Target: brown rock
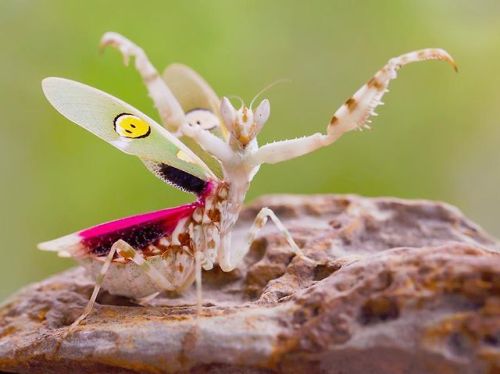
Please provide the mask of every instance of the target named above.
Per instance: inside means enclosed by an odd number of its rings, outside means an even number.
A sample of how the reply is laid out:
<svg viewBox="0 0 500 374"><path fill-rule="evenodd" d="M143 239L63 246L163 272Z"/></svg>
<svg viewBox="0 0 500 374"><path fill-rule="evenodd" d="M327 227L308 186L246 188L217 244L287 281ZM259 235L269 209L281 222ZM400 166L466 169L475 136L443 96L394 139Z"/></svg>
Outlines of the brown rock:
<svg viewBox="0 0 500 374"><path fill-rule="evenodd" d="M455 209L447 204L424 201L409 201L387 198L371 199L354 196L266 196L245 209L235 233L236 240L241 240L260 207L269 206L281 217L307 255L318 262L313 264L291 254L279 233L269 223L239 269L230 273L214 270L204 273L204 306L200 317L196 317L193 290L180 297L168 295L158 298L148 307L137 306L122 298L102 293L94 312L77 331L63 339L67 326L80 314L90 295L93 286L79 267L23 289L0 307L0 370L22 373L156 373L186 372L207 373L500 373L500 245Z"/></svg>

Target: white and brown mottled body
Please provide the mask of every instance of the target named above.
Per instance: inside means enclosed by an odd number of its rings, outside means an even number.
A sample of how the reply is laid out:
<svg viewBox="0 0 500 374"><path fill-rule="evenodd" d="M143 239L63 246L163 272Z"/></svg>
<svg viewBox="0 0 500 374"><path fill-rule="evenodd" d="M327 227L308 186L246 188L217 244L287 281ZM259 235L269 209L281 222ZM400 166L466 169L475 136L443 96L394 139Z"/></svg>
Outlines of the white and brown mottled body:
<svg viewBox="0 0 500 374"><path fill-rule="evenodd" d="M203 197L204 202L195 208L190 216L178 220L173 231L139 250L131 247L125 241L119 242L115 254L101 286L112 294L124 296L138 300L164 290L175 291L182 291L193 283L195 278L196 254L199 255L201 267L205 270L212 269L217 260L220 241L220 223L221 211L226 206L227 184L213 186L215 192ZM85 255L77 257L81 263L96 280L99 275L102 266L106 260L106 256Z"/></svg>
<svg viewBox="0 0 500 374"><path fill-rule="evenodd" d="M199 205L189 216L178 221L173 232L144 248L134 248L124 240L118 240L105 255L80 257L81 262L96 278L96 290L84 314L75 324L79 323L90 311L100 285L111 293L139 299L167 290L181 291L196 281L201 293L201 269L210 270L216 263L225 272L233 270L248 251L252 242L259 231L270 218L287 240L292 251L297 255L304 256L288 231L270 209L264 207L258 215L249 233L246 245L241 248L233 247L231 240L231 232L237 220L250 184L262 164L274 164L301 156L331 144L347 132L368 127L369 120L387 90L390 81L396 78L398 70L408 63L427 60L444 60L456 67L453 59L443 49L427 49L408 53L392 59L383 67L336 111L327 126L326 134L318 133L302 138L275 142L259 147L256 138L271 113L269 101L265 98L254 111L251 105L235 109L227 98L222 98L217 113L206 112L184 113L169 87L149 61L143 50L127 39L117 33L106 33L102 40L102 46L114 46L122 52L126 62L132 57L166 128L173 134L190 138L218 162L223 174L221 181L213 181L214 190L198 199ZM193 77L200 88L207 84L201 78ZM199 123L204 117L208 123ZM222 130L216 134L213 128Z"/></svg>

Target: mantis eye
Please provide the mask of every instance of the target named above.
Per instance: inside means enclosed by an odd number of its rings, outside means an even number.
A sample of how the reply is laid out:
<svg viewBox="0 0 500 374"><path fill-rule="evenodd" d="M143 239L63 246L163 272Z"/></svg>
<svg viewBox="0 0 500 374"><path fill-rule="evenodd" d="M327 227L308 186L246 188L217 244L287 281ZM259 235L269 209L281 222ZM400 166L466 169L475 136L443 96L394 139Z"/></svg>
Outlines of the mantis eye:
<svg viewBox="0 0 500 374"><path fill-rule="evenodd" d="M133 139L146 137L150 134L151 130L149 124L140 118L134 115L126 113L122 113L114 119L114 129L120 136Z"/></svg>

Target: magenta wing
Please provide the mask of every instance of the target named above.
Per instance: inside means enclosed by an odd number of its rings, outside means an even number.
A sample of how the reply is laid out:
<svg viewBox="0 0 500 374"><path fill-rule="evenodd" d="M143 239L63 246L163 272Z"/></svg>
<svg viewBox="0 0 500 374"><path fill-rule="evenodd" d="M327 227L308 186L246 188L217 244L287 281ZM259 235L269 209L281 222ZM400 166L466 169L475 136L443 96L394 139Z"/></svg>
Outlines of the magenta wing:
<svg viewBox="0 0 500 374"><path fill-rule="evenodd" d="M180 220L191 215L196 208L201 203L198 201L193 203L175 207L128 217L105 223L50 241L39 244L39 249L59 252L59 255L64 257L73 256L83 256L87 255L104 256L108 254L113 244L117 241L121 239L125 241L136 249L143 249L156 242L163 237L172 233Z"/></svg>

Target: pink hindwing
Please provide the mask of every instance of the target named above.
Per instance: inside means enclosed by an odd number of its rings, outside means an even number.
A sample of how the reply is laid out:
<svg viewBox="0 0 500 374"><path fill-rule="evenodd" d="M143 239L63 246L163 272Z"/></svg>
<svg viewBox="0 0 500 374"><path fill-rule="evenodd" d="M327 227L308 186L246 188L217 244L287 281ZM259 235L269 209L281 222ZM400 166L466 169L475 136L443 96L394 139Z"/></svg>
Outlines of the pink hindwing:
<svg viewBox="0 0 500 374"><path fill-rule="evenodd" d="M39 249L58 252L62 256L107 256L113 244L119 240L123 240L136 249L145 251L149 246L158 244L160 240L172 234L182 221L189 220L197 208L204 208L206 200L216 193L218 187L217 182L207 182L205 188L196 201L192 203L128 217L97 225L57 239L39 244Z"/></svg>
<svg viewBox="0 0 500 374"><path fill-rule="evenodd" d="M40 243L39 247L44 250L57 251L63 256L83 256L87 255L104 256L108 253L114 243L121 239L138 249L142 249L154 243L163 237L172 233L180 220L190 216L196 208L198 206L202 205L201 200L197 202L180 206L132 216L101 224L48 242Z"/></svg>

